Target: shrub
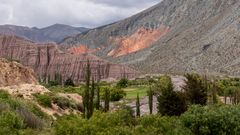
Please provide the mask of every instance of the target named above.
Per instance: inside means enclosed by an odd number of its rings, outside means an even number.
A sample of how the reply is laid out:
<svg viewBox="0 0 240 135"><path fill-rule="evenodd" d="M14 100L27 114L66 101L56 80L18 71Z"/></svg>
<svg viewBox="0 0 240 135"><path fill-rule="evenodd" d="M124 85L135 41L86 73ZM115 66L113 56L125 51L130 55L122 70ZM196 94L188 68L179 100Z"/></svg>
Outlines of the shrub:
<svg viewBox="0 0 240 135"><path fill-rule="evenodd" d="M75 85L72 79L70 78L69 78L64 82L64 86L70 86L74 87Z"/></svg>
<svg viewBox="0 0 240 135"><path fill-rule="evenodd" d="M118 101L125 97L126 96L126 92L123 90L119 88L115 87L113 88L111 88L110 93L110 100L113 101Z"/></svg>
<svg viewBox="0 0 240 135"><path fill-rule="evenodd" d="M35 96L39 104L45 107L52 107L51 97L49 95L45 94L37 94L33 95Z"/></svg>
<svg viewBox="0 0 240 135"><path fill-rule="evenodd" d="M231 134L239 134L240 132L240 106L202 106L194 105L196 106L191 106L188 111L181 116L181 119L185 126L190 129L194 134L199 135L203 134L206 135L210 135L214 134L219 135L226 134L224 135Z"/></svg>
<svg viewBox="0 0 240 135"><path fill-rule="evenodd" d="M74 104L75 103L70 100L64 97L56 96L57 97L53 97L53 103L58 105L59 107L63 109L72 108L77 109L77 106Z"/></svg>
<svg viewBox="0 0 240 135"><path fill-rule="evenodd" d="M24 122L23 121L16 113L9 111L4 111L0 113L0 133L1 135L10 134L18 134L19 130L25 128Z"/></svg>
<svg viewBox="0 0 240 135"><path fill-rule="evenodd" d="M117 87L122 88L126 88L128 85L128 79L124 78L120 80L117 82Z"/></svg>
<svg viewBox="0 0 240 135"><path fill-rule="evenodd" d="M18 115L22 118L27 127L34 128L42 129L41 128L43 127L43 123L42 123L41 119L40 119L31 112L26 109L22 107L21 107L16 110L16 111Z"/></svg>
<svg viewBox="0 0 240 135"><path fill-rule="evenodd" d="M10 96L9 93L5 92L7 91L0 90L0 99L9 99Z"/></svg>
<svg viewBox="0 0 240 135"><path fill-rule="evenodd" d="M50 80L52 81L49 81L47 86L49 87L56 86L60 85L58 81Z"/></svg>

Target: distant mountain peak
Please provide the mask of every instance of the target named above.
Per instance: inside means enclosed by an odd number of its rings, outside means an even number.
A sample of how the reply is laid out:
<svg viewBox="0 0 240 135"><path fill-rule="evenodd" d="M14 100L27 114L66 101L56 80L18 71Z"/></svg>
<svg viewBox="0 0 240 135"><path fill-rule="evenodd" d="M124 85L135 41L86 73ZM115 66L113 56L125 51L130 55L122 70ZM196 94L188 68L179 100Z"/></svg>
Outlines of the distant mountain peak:
<svg viewBox="0 0 240 135"><path fill-rule="evenodd" d="M27 38L33 41L42 43L47 42L59 42L63 40L65 38L69 36L71 36L79 34L88 30L88 28L74 27L68 25L62 24L57 24L59 23L43 28L32 27L32 28L24 26L19 26L7 24L5 25L0 25L0 34L13 35L21 36L22 37Z"/></svg>

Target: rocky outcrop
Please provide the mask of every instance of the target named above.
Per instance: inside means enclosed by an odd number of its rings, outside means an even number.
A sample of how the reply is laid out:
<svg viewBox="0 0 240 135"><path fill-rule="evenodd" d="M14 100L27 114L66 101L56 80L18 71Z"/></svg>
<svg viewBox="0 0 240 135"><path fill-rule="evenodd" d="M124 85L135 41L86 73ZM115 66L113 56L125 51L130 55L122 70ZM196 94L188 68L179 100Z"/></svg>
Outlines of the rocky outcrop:
<svg viewBox="0 0 240 135"><path fill-rule="evenodd" d="M33 70L29 68L27 68L16 62L9 62L8 60L4 59L0 59L0 87L16 85L25 84L38 84L38 82L35 78L35 76Z"/></svg>
<svg viewBox="0 0 240 135"><path fill-rule="evenodd" d="M90 54L76 54L66 53L58 49L58 46L55 44L36 44L32 42L25 39L14 36L8 36L0 35L0 57L11 59L15 59L24 65L33 68L39 78L39 79L48 81L51 80L55 80L60 78L62 82L63 81L69 78L71 78L77 83L85 79L85 68L88 60L90 61L92 73L96 80L100 75L101 79L113 78L117 79L125 77L132 78L138 73L136 71L128 67L117 64L110 63L95 56Z"/></svg>
<svg viewBox="0 0 240 135"><path fill-rule="evenodd" d="M62 44L67 45L70 47L83 44L92 49L101 48L101 51L96 52L95 54L101 57L115 62L127 64L133 67L148 73L172 73L183 74L187 72L191 72L219 74L225 74L239 76L240 74L240 61L239 57L240 55L239 43L240 39L240 27L239 23L240 9L240 0L163 0L162 2L138 14L124 20L108 25L94 29L82 34L72 37L66 39ZM163 26L168 29L163 30L163 34L156 34L156 37L151 35L151 33L143 34L146 41L142 40L141 34L135 34L143 30L150 29L150 31L156 31Z"/></svg>

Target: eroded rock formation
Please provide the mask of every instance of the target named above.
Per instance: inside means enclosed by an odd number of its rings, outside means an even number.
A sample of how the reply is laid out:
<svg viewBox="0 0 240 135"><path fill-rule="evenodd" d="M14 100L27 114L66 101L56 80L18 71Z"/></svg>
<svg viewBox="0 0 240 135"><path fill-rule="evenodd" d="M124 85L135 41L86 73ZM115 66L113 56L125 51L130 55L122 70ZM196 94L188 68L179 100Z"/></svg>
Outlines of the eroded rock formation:
<svg viewBox="0 0 240 135"><path fill-rule="evenodd" d="M84 80L85 70L87 60L89 60L91 65L92 73L96 79L99 74L102 79L113 78L118 79L124 77L130 78L136 76L136 71L130 68L116 64L110 63L97 57L93 55L87 54L84 55L80 54L73 54L64 52L59 50L57 44L39 44L37 45L34 43L25 39L14 36L8 36L0 35L0 57L11 59L15 59L24 65L33 68L36 73L40 79L45 79L52 80L56 79L56 76L60 75L62 81L67 80L65 79L72 78L75 82L79 82Z"/></svg>
<svg viewBox="0 0 240 135"><path fill-rule="evenodd" d="M33 70L29 68L27 68L16 62L9 62L8 60L0 58L0 87L15 85L24 84L38 84L38 82L35 78L35 76Z"/></svg>

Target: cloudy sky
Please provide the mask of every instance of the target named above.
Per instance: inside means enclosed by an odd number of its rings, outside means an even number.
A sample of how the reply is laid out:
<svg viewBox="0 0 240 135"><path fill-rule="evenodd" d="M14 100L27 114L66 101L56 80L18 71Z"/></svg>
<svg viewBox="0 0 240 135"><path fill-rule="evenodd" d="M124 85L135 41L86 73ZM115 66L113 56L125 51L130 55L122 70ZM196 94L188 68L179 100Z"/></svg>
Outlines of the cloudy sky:
<svg viewBox="0 0 240 135"><path fill-rule="evenodd" d="M66 24L74 26L95 27L114 22L130 16L152 6L162 0L0 0L0 11L1 15L0 20L0 24L12 24L32 27L36 26L41 28L50 25L57 23Z"/></svg>

